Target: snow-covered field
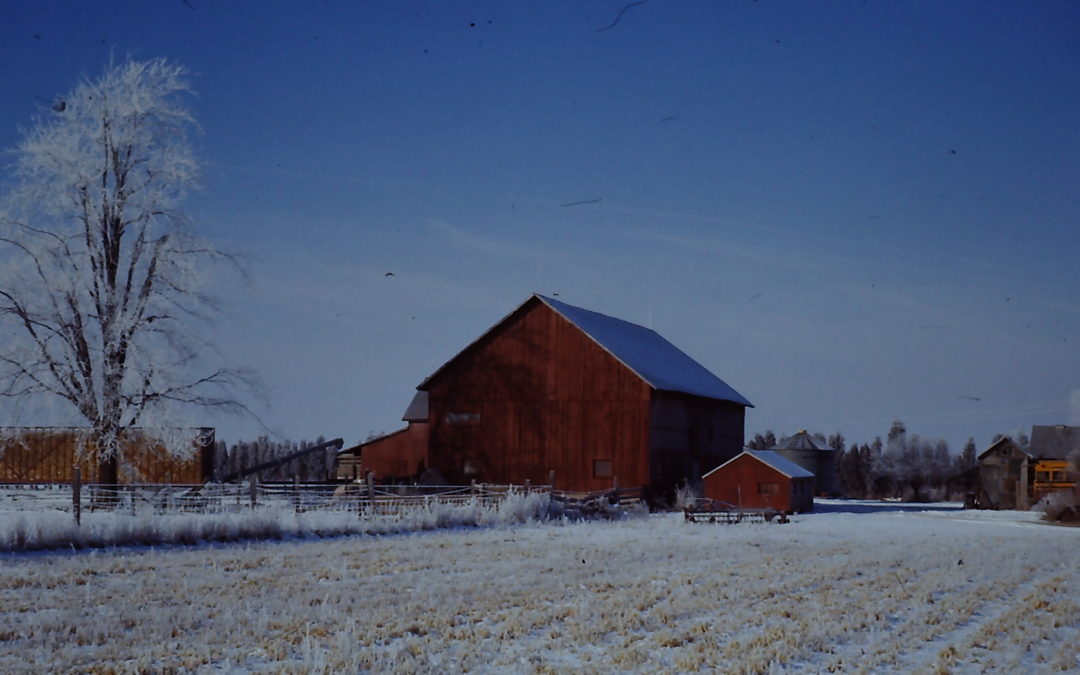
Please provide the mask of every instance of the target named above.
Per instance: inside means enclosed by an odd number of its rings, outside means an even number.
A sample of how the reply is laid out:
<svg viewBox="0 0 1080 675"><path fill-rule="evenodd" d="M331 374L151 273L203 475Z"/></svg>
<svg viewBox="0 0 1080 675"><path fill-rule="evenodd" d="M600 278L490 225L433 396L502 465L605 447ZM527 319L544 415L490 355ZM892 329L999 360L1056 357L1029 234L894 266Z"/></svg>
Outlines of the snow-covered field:
<svg viewBox="0 0 1080 675"><path fill-rule="evenodd" d="M611 522L543 523L398 534L186 547L107 549L78 552L25 553L0 555L0 672L567 672L822 672L1080 672L1080 529L1046 526L1026 512L965 512L944 504L928 510L867 503L826 502L787 525L693 525L670 513Z"/></svg>

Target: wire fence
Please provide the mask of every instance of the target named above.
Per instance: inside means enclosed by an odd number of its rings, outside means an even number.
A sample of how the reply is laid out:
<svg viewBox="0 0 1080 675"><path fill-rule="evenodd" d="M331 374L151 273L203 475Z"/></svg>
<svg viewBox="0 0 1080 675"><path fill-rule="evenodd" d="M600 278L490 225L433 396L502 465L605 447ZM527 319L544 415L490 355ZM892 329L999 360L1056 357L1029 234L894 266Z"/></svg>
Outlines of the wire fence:
<svg viewBox="0 0 1080 675"><path fill-rule="evenodd" d="M78 524L84 512L109 511L136 514L222 514L264 509L291 509L297 512L353 512L359 517L372 516L402 517L419 508L429 508L437 505L466 506L495 509L510 495L544 494L568 507L586 511L603 509L606 505L627 505L641 501L639 489L616 488L598 493L554 491L550 485L502 485L474 483L466 486L426 485L377 485L371 482L329 483L267 482L184 484L81 484L77 479L69 484L37 484L5 485L0 488L0 511L63 511L72 513Z"/></svg>
<svg viewBox="0 0 1080 675"><path fill-rule="evenodd" d="M0 488L0 511L34 511L59 510L72 512L78 522L84 512L107 511L140 514L212 514L264 509L291 509L297 512L353 512L359 515L400 516L417 509L441 505L474 505L484 508L495 508L510 495L552 494L551 486L542 485L497 485L477 484L466 486L418 485L386 486L361 483L303 483L265 482L186 484L80 484L76 481L71 484L28 485L6 485Z"/></svg>

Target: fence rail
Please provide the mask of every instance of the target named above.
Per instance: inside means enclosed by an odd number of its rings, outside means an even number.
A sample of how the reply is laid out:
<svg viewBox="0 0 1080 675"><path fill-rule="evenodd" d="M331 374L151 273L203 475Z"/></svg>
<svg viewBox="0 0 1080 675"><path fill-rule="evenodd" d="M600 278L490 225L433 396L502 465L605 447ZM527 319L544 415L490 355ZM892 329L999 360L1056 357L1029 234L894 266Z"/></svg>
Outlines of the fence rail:
<svg viewBox="0 0 1080 675"><path fill-rule="evenodd" d="M102 511L165 514L192 513L204 514L237 512L256 509L285 508L301 512L354 512L361 516L402 516L416 509L439 505L475 505L486 508L495 508L510 495L552 494L551 486L542 485L499 485L477 484L465 486L417 485L376 485L372 483L333 483L265 482L186 484L82 484L77 479L70 484L28 485L3 485L2 509L12 511L69 510L80 523L82 513Z"/></svg>
<svg viewBox="0 0 1080 675"><path fill-rule="evenodd" d="M475 483L463 486L429 485L382 485L369 481L341 483L259 482L253 480L245 482L190 484L82 484L77 475L71 484L43 484L4 485L1 509L19 511L56 510L71 512L78 524L84 512L110 511L137 514L202 514L233 513L262 509L292 509L298 512L354 512L360 517L376 516L401 517L418 509L436 505L475 506L493 510L510 495L545 494L565 507L585 513L638 503L641 499L640 488L614 488L599 492L572 492L553 490L551 485L500 485Z"/></svg>

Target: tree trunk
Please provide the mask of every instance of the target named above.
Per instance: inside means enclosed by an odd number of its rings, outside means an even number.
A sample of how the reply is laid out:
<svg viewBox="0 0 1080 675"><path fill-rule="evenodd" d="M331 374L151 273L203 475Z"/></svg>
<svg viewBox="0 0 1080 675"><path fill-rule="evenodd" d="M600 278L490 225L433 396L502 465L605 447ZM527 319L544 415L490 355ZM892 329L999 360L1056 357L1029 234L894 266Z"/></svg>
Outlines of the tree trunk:
<svg viewBox="0 0 1080 675"><path fill-rule="evenodd" d="M98 468L98 483L105 485L115 485L119 483L118 470L118 460L114 452L113 454L99 459Z"/></svg>
<svg viewBox="0 0 1080 675"><path fill-rule="evenodd" d="M97 483L99 487L91 492L94 507L113 508L119 501L119 494L113 486L118 485L118 460L115 453L99 454ZM104 490L100 486L107 486Z"/></svg>

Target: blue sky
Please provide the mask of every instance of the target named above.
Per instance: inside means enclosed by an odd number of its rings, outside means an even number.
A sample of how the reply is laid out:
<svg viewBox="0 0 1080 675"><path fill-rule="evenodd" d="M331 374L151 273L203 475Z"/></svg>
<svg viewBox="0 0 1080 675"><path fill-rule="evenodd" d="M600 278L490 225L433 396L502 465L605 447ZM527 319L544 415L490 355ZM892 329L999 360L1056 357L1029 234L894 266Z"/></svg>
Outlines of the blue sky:
<svg viewBox="0 0 1080 675"><path fill-rule="evenodd" d="M959 446L971 435L983 449L993 433L1080 420L1080 203L1080 5L1070 2L644 2L307 2L0 2L0 147L11 148L35 115L83 77L96 77L111 57L168 57L191 69L205 188L187 204L206 238L251 256L252 288L222 285L228 310L218 325L218 344L230 358L260 370L268 388L270 426L286 437L343 436L349 443L396 426L416 384L534 292L653 327L752 401L746 432L842 431L850 440L869 442L899 416L915 433ZM214 420L226 440L260 433L249 421Z"/></svg>

